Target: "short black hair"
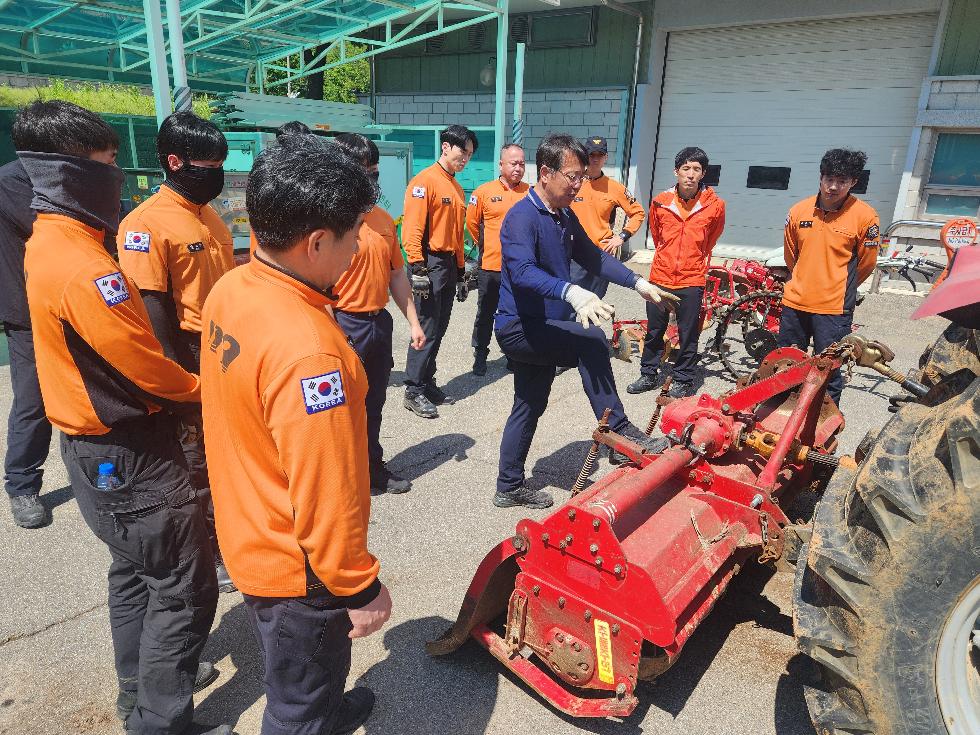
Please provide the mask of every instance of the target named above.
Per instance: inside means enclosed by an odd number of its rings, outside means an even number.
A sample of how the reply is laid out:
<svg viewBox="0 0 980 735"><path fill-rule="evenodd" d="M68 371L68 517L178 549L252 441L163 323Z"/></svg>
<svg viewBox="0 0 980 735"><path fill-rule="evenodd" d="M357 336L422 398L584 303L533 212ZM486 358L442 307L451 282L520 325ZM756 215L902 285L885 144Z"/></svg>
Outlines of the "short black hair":
<svg viewBox="0 0 980 735"><path fill-rule="evenodd" d="M156 141L158 159L164 172L170 171L167 161L168 156L173 154L186 163L192 160L213 161L224 161L228 154L228 144L223 134L215 124L201 118L189 111L179 111L168 116L161 124Z"/></svg>
<svg viewBox="0 0 980 735"><path fill-rule="evenodd" d="M102 118L94 112L69 102L58 100L43 101L39 100L26 106L18 112L12 127L12 138L16 150L82 157L87 157L92 153L119 149L119 137L115 130Z"/></svg>
<svg viewBox="0 0 980 735"><path fill-rule="evenodd" d="M705 151L698 147L689 146L684 148L675 156L674 165L675 170L681 168L685 163L692 162L696 162L700 164L702 169L706 171L709 163L709 159Z"/></svg>
<svg viewBox="0 0 980 735"><path fill-rule="evenodd" d="M474 153L478 149L479 143L475 133L465 126L459 125L451 125L440 132L440 144L445 143L465 149L467 140L472 143Z"/></svg>
<svg viewBox="0 0 980 735"><path fill-rule="evenodd" d="M821 159L819 170L821 176L859 179L866 165L868 157L863 151L838 148L827 151Z"/></svg>
<svg viewBox="0 0 980 735"><path fill-rule="evenodd" d="M559 171L562 164L563 155L566 151L573 155L583 166L587 166L589 162L589 156L583 144L576 137L562 133L548 134L540 143L537 149L535 161L538 169L545 166L555 171Z"/></svg>
<svg viewBox="0 0 980 735"><path fill-rule="evenodd" d="M377 145L371 140L362 135L355 133L340 133L333 138L334 142L346 153L364 166L378 165L380 156Z"/></svg>
<svg viewBox="0 0 980 735"><path fill-rule="evenodd" d="M276 137L278 142L282 143L285 138L292 135L313 135L312 130L305 124L296 120L285 123L276 130Z"/></svg>
<svg viewBox="0 0 980 735"><path fill-rule="evenodd" d="M328 229L340 237L354 228L360 215L370 211L377 201L379 191L362 166L333 145L324 145L303 135L286 145L275 145L265 150L257 159L248 177L246 188L246 205L252 230L263 250L287 251L299 240L317 229Z"/></svg>

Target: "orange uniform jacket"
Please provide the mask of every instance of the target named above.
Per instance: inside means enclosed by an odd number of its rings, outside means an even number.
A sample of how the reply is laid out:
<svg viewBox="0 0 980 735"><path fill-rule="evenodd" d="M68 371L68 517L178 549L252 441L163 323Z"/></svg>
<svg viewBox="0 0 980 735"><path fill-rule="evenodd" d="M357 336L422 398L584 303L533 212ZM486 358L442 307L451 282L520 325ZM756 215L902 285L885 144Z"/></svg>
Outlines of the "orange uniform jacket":
<svg viewBox="0 0 980 735"><path fill-rule="evenodd" d="M456 178L448 173L437 162L417 174L409 183L406 191L402 225L402 243L409 263L425 262L425 251L448 253L455 253L458 267L464 267L463 235L466 213L466 208L463 190Z"/></svg>
<svg viewBox="0 0 980 735"><path fill-rule="evenodd" d="M117 238L119 262L127 276L141 289L172 293L180 329L201 333L201 312L204 302L217 280L234 266L232 235L219 216L210 205L198 206L163 184L158 192L147 199L122 220Z"/></svg>
<svg viewBox="0 0 980 735"><path fill-rule="evenodd" d="M792 275L784 290L783 304L795 309L815 314L838 315L853 311L858 286L875 270L880 244L879 217L871 206L850 195L838 211L827 212L818 207L816 195L805 199L792 207L787 218L784 233L784 257Z"/></svg>
<svg viewBox="0 0 980 735"><path fill-rule="evenodd" d="M512 206L526 195L529 188L528 183L520 182L512 189L504 185L499 178L479 186L471 195L466 214L466 225L472 239L478 246L480 254L480 266L483 270L500 272L501 268L501 253L500 232L504 218Z"/></svg>
<svg viewBox="0 0 980 735"><path fill-rule="evenodd" d="M221 278L205 305L202 356L202 398L207 455L218 538L229 573L242 593L270 597L306 596L309 584L322 584L334 595L351 596L373 585L380 567L366 547L370 504L365 399L368 381L361 362L326 306L331 303L324 293L256 258ZM306 561L317 579L310 581L306 571Z"/></svg>
<svg viewBox="0 0 980 735"><path fill-rule="evenodd" d="M633 235L639 230L645 215L643 208L623 185L602 174L598 179L586 179L572 203L571 207L591 240L599 247L601 241L613 237L612 227L616 207L622 208L628 217L623 229Z"/></svg>
<svg viewBox="0 0 980 735"><path fill-rule="evenodd" d="M392 272L403 268L404 263L397 240L395 222L385 210L376 206L365 217L358 234L358 251L349 267L333 289L338 296L336 308L343 311L361 313L382 310L387 303Z"/></svg>
<svg viewBox="0 0 980 735"><path fill-rule="evenodd" d="M656 250L649 277L650 282L667 288L704 287L712 251L723 231L725 223L725 202L717 196L711 187L705 187L700 191L696 201L689 209L676 199L676 187L658 194L652 201L650 227Z"/></svg>
<svg viewBox="0 0 980 735"><path fill-rule="evenodd" d="M70 435L105 435L115 424L156 412L161 407L199 400L199 379L164 356L161 345L154 335L141 296L103 246L104 233L68 217L41 213L26 246L25 269L39 380L47 416L53 425Z"/></svg>

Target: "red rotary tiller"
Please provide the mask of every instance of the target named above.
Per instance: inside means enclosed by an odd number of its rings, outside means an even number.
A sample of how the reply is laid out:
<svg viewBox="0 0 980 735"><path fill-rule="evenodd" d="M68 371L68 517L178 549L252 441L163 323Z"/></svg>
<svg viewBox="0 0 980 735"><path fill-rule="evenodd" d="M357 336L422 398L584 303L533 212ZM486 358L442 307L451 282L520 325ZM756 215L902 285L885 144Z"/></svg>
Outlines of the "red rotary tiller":
<svg viewBox="0 0 980 735"><path fill-rule="evenodd" d="M663 452L651 453L600 423L587 464L594 461L601 445L626 455L630 461L578 493L545 519L519 521L515 535L494 547L481 563L467 591L455 625L427 648L432 655L450 654L471 636L558 710L580 717L627 716L637 706L636 683L665 672L745 563L778 560L793 540L785 510L801 491L815 484L815 471L838 465L833 452L845 419L825 393L831 371L850 361L871 367L919 393L926 390L884 365L893 356L887 348L854 335L813 357L791 347L769 353L750 384L716 398L706 393L666 404L659 424L665 438Z"/></svg>

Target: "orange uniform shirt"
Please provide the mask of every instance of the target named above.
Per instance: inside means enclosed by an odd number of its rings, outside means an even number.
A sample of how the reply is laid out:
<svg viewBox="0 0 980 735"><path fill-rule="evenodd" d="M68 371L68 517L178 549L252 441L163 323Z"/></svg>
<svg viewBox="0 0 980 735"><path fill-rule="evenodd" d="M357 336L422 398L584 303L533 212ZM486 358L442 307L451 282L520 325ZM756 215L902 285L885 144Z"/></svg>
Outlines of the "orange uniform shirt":
<svg viewBox="0 0 980 735"><path fill-rule="evenodd" d="M382 310L387 303L392 272L403 268L404 263L398 243L394 221L384 209L376 206L365 217L358 234L358 251L348 269L333 289L338 296L336 308L343 311L361 313Z"/></svg>
<svg viewBox="0 0 980 735"><path fill-rule="evenodd" d="M119 260L123 270L139 289L173 293L180 328L191 332L202 332L201 312L205 300L218 279L235 266L232 235L211 205L198 206L163 184L158 192L147 199L122 220L117 238Z"/></svg>
<svg viewBox="0 0 980 735"><path fill-rule="evenodd" d="M703 188L694 199L687 202L677 197L675 187L658 194L651 202L650 230L656 249L649 276L650 282L668 288L700 287L705 285L707 271L712 252L723 231L725 223L725 203L710 186Z"/></svg>
<svg viewBox="0 0 980 735"><path fill-rule="evenodd" d="M632 235L638 231L645 217L643 208L623 185L605 175L601 175L598 179L586 179L572 203L571 207L592 241L598 246L602 240L608 239L614 235L611 228L614 221L615 208L620 207L625 211L628 218L623 228Z"/></svg>
<svg viewBox="0 0 980 735"><path fill-rule="evenodd" d="M855 304L857 288L875 270L880 244L879 216L870 205L850 195L840 209L834 212L827 212L817 206L817 196L810 197L794 205L787 216L784 232L784 257L792 275L784 290L783 304L795 309L816 314L838 315L851 312Z"/></svg>
<svg viewBox="0 0 980 735"><path fill-rule="evenodd" d="M237 587L246 594L271 597L304 596L307 590L306 559L317 578L335 595L351 596L373 584L380 566L366 548L370 501L365 400L368 383L361 362L326 306L331 302L321 291L255 258L221 278L205 305L203 316L206 324L202 354L202 398L207 455L218 538L226 566Z"/></svg>
<svg viewBox="0 0 980 735"><path fill-rule="evenodd" d="M515 203L526 196L529 187L528 183L520 182L512 190L498 179L480 185L471 195L466 213L466 225L472 239L478 245L480 254L480 267L485 270L499 272L501 268L501 254L500 231L506 214Z"/></svg>
<svg viewBox="0 0 980 735"><path fill-rule="evenodd" d="M117 423L150 414L171 403L197 402L199 398L199 379L164 356L161 345L155 337L139 292L102 245L104 233L65 216L39 213L31 236L26 245L25 270L39 381L48 419L57 429L72 435L103 435Z"/></svg>
<svg viewBox="0 0 980 735"><path fill-rule="evenodd" d="M409 183L406 191L402 225L402 243L409 263L423 263L425 251L448 253L455 253L458 267L464 267L463 235L466 213L464 193L456 178L448 173L437 162L416 175Z"/></svg>

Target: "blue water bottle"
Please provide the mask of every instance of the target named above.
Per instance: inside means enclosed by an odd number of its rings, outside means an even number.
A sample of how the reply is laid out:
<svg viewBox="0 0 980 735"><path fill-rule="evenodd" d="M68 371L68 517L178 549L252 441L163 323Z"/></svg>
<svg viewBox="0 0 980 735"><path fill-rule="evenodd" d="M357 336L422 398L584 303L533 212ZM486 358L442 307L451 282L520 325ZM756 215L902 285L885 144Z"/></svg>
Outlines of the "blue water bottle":
<svg viewBox="0 0 980 735"><path fill-rule="evenodd" d="M101 491L110 492L116 489L121 483L120 479L116 476L114 463L108 462L104 463L100 463L98 469L98 474L95 485Z"/></svg>

